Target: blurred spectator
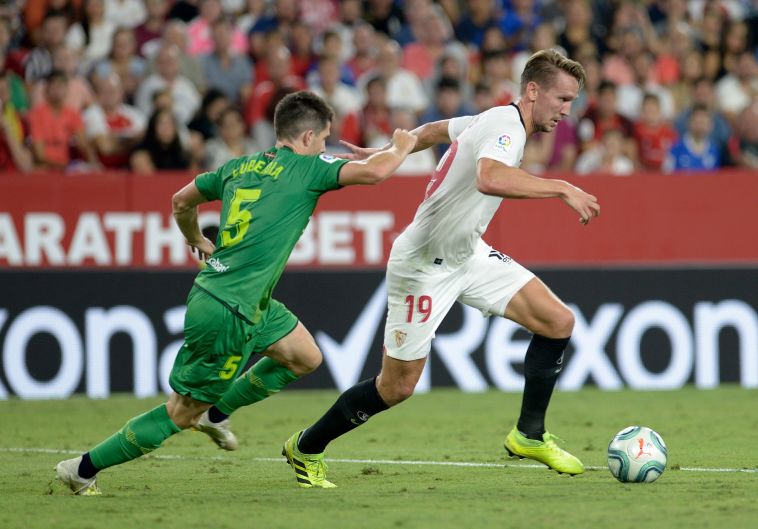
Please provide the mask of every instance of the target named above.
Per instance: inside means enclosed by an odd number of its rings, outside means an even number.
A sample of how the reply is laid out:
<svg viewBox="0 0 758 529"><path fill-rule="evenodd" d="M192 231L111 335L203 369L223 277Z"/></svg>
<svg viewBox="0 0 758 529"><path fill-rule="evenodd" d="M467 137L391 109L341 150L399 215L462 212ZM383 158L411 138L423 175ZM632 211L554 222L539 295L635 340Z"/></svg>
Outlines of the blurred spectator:
<svg viewBox="0 0 758 529"><path fill-rule="evenodd" d="M427 92L433 97L436 91L439 81L443 79L452 79L458 82L460 92L463 100L470 102L473 97L473 88L469 81L469 64L466 57L462 57L456 54L451 54L445 53L439 60L436 66L434 75L426 81L426 86Z"/></svg>
<svg viewBox="0 0 758 529"><path fill-rule="evenodd" d="M739 166L758 169L758 125L758 103L754 102L750 106L743 110L739 117L736 133L736 151L733 155Z"/></svg>
<svg viewBox="0 0 758 529"><path fill-rule="evenodd" d="M394 0L367 0L365 6L365 20L373 26L375 30L393 38L402 28L404 22L404 18L402 12Z"/></svg>
<svg viewBox="0 0 758 529"><path fill-rule="evenodd" d="M343 117L349 114L359 111L362 105L362 96L358 90L340 81L340 62L338 57L334 56L322 56L318 62L318 75L315 83L309 87L312 91L326 100L332 107L339 116Z"/></svg>
<svg viewBox="0 0 758 529"><path fill-rule="evenodd" d="M431 15L432 4L431 0L405 0L402 5L403 13L403 23L400 30L393 37L405 50L410 43L418 42L423 39L424 23Z"/></svg>
<svg viewBox="0 0 758 529"><path fill-rule="evenodd" d="M355 79L359 78L365 73L375 68L378 51L378 46L375 31L372 26L364 22L359 22L355 27L353 33L353 43L354 53L347 63Z"/></svg>
<svg viewBox="0 0 758 529"><path fill-rule="evenodd" d="M722 69L719 73L718 78L727 73L736 72L741 55L746 51L750 52L747 46L748 32L748 27L746 22L733 20L726 23L726 27L722 36L722 43L721 48L722 56L721 63Z"/></svg>
<svg viewBox="0 0 758 529"><path fill-rule="evenodd" d="M729 121L734 123L738 115L751 104L754 97L758 95L758 65L754 51L745 51L739 55L739 59L735 71L724 76L716 83L716 98L719 103L719 108L726 116Z"/></svg>
<svg viewBox="0 0 758 529"><path fill-rule="evenodd" d="M156 72L146 78L140 86L135 99L137 107L146 115L151 114L153 110L152 98L155 92L168 88L171 92L174 106L174 113L181 122L187 124L200 104L200 95L192 83L185 77L179 74L179 49L171 45L161 48L155 61Z"/></svg>
<svg viewBox="0 0 758 529"><path fill-rule="evenodd" d="M426 149L409 155L401 165L394 173L397 176L423 176L430 175L434 170L437 163L435 155L431 149ZM397 107L392 109L391 114L391 130L399 128L408 130L412 130L418 126L418 122L414 110L410 108ZM389 143L391 136L386 138L385 144Z"/></svg>
<svg viewBox="0 0 758 529"><path fill-rule="evenodd" d="M314 54L313 34L311 28L301 21L297 21L292 26L290 38L289 49L291 53L292 69L292 73L298 76L305 78L308 72L313 68L317 68L317 58ZM339 46L341 46L341 39L336 33L330 32L333 37ZM334 54L334 52L330 51L325 53Z"/></svg>
<svg viewBox="0 0 758 529"><path fill-rule="evenodd" d="M32 170L33 165L32 154L24 144L24 129L21 117L13 102L11 90L10 72L0 70L0 170L5 171L16 170L24 172Z"/></svg>
<svg viewBox="0 0 758 529"><path fill-rule="evenodd" d="M495 106L496 106L495 96L489 84L485 81L481 81L474 86L473 110L473 114L478 114Z"/></svg>
<svg viewBox="0 0 758 529"><path fill-rule="evenodd" d="M5 40L0 40L0 73L2 73L4 80L8 87L8 93L3 101L8 101L12 102L14 109L23 114L29 109L29 102L26 91L25 83L18 74L9 68L8 61L7 47L9 35L6 34ZM0 22L0 33L4 31L5 25Z"/></svg>
<svg viewBox="0 0 758 529"><path fill-rule="evenodd" d="M675 111L677 115L692 104L692 85L703 76L702 58L700 54L697 50L692 50L685 55L682 62L680 76L674 85L670 87L671 93L673 98Z"/></svg>
<svg viewBox="0 0 758 529"><path fill-rule="evenodd" d="M513 82L511 58L506 49L500 49L487 52L483 54L482 61L482 80L486 82L492 89L496 101L496 105L507 105L520 95L520 85Z"/></svg>
<svg viewBox="0 0 758 529"><path fill-rule="evenodd" d="M340 36L343 52L340 58L343 62L347 61L355 55L354 40L354 33L356 28L360 25L366 24L362 18L363 12L361 0L343 0L339 2L339 22L331 28Z"/></svg>
<svg viewBox="0 0 758 529"><path fill-rule="evenodd" d="M668 171L698 171L718 169L721 165L722 156L720 148L709 139L713 125L713 119L711 111L704 105L696 104L693 108L689 118L687 131L672 147L664 167Z"/></svg>
<svg viewBox="0 0 758 529"><path fill-rule="evenodd" d="M340 64L340 81L351 86L355 86L356 80L353 71L347 63L340 58L344 56L342 39L336 31L328 30L322 34L321 51L320 56L329 56L339 58ZM312 62L310 66L311 70L308 75L308 84L312 83L311 77L317 76L318 61L318 57L312 57Z"/></svg>
<svg viewBox="0 0 758 529"><path fill-rule="evenodd" d="M71 161L70 149L75 145L89 163L91 169L98 169L100 165L97 159L95 152L86 137L82 118L79 112L64 105L67 89L67 78L64 72L55 70L47 77L46 96L44 101L32 108L28 116L30 131L30 136L35 163L38 168L61 169L66 169Z"/></svg>
<svg viewBox="0 0 758 529"><path fill-rule="evenodd" d="M45 17L42 24L41 40L39 45L31 50L23 62L25 78L26 82L30 84L47 77L53 71L53 58L52 53L54 49L63 44L66 37L67 18L61 13L55 12L49 12Z"/></svg>
<svg viewBox="0 0 758 529"><path fill-rule="evenodd" d="M576 120L569 116L560 121L552 133L540 133L532 136L526 146L521 164L525 169L539 174L545 171L573 171L576 162L579 149Z"/></svg>
<svg viewBox="0 0 758 529"><path fill-rule="evenodd" d="M498 24L505 37L509 48L517 52L528 49L532 35L541 22L541 18L539 14L540 2L533 0L510 0L510 9L507 9L505 13L499 21Z"/></svg>
<svg viewBox="0 0 758 529"><path fill-rule="evenodd" d="M122 27L133 28L140 25L145 21L147 14L144 0L105 0L105 19L117 27Z"/></svg>
<svg viewBox="0 0 758 529"><path fill-rule="evenodd" d="M360 126L362 135L362 145L369 146L383 147L385 139L391 137L393 131L390 121L390 108L387 102L387 96L386 81L380 76L376 76L368 80L365 87L366 95L366 103L363 108L361 114Z"/></svg>
<svg viewBox="0 0 758 529"><path fill-rule="evenodd" d="M424 114L420 121L426 123L434 121L445 120L461 116L473 114L473 110L464 103L461 91L460 83L457 79L445 78L441 78L437 84L435 92L436 94L434 104ZM434 150L438 159L441 157L447 149L448 144L439 144Z"/></svg>
<svg viewBox="0 0 758 529"><path fill-rule="evenodd" d="M572 103L571 110L571 115L577 120L584 116L590 106L596 104L599 96L599 88L602 82L601 66L598 58L596 45L588 41L585 45L580 46L574 59L578 61L585 68L586 79L584 85L580 91L576 100Z"/></svg>
<svg viewBox="0 0 758 529"><path fill-rule="evenodd" d="M65 74L68 80L64 106L68 107L79 112L91 104L95 98L89 83L79 72L76 55L65 46L60 46L53 51L53 61L54 69L61 71ZM36 105L44 101L46 97L46 80L40 80L35 83L32 89L31 94L32 106Z"/></svg>
<svg viewBox="0 0 758 529"><path fill-rule="evenodd" d="M616 86L608 81L603 81L598 88L598 97L596 102L591 103L585 115L579 123L579 136L584 148L594 142L600 142L606 130L611 129L617 129L621 131L625 143L623 151L627 157L633 158L633 154L636 150L633 138L633 125L631 121L617 112L617 105Z"/></svg>
<svg viewBox="0 0 758 529"><path fill-rule="evenodd" d="M692 104L683 110L674 121L674 125L679 137L683 137L688 129L691 114L695 105L703 105L711 112L712 126L709 138L714 145L717 145L720 151L726 151L731 134L731 127L725 116L720 112L716 108L717 103L714 86L711 80L705 77L701 77L694 82L690 87Z"/></svg>
<svg viewBox="0 0 758 529"><path fill-rule="evenodd" d="M711 79L715 79L722 75L721 54L721 50L722 34L724 22L724 15L716 4L711 7L704 10L702 18L699 22L696 34L697 38L697 46L703 57L704 69L705 75Z"/></svg>
<svg viewBox="0 0 758 529"><path fill-rule="evenodd" d="M190 22L187 28L187 36L188 40L187 53L191 56L199 56L211 53L214 49L214 40L212 28L213 24L222 17L221 5L219 0L200 0L200 11L198 16ZM240 54L244 54L247 50L247 41L244 35L236 28L229 24L229 51L231 55Z"/></svg>
<svg viewBox="0 0 758 529"><path fill-rule="evenodd" d="M636 55L632 62L635 82L618 87L617 94L617 109L619 113L633 121L638 119L640 115L644 94L649 93L656 95L659 100L661 113L664 119L670 121L675 117L675 111L673 98L669 90L658 83L654 76L654 57L652 53L645 51Z"/></svg>
<svg viewBox="0 0 758 529"><path fill-rule="evenodd" d="M480 47L483 41L485 32L488 28L496 25L498 13L495 6L497 4L492 0L466 0L462 18L455 28L456 37L466 45L472 45L475 47Z"/></svg>
<svg viewBox="0 0 758 529"><path fill-rule="evenodd" d="M417 114L426 109L428 102L422 83L415 74L400 67L402 48L393 40L386 40L380 45L377 63L377 67L363 76L358 82L359 87L364 86L366 81L375 75L380 75L385 79L387 88L387 100L390 107L411 107Z"/></svg>
<svg viewBox="0 0 758 529"><path fill-rule="evenodd" d="M318 64L318 76L310 88L315 93L324 98L332 107L335 111L336 117L332 124L330 139L342 139L354 144L360 143L361 139L359 115L362 104L362 96L357 89L340 81L340 62L338 56L322 56ZM339 145L338 141L331 142Z"/></svg>
<svg viewBox="0 0 758 529"><path fill-rule="evenodd" d="M168 0L145 0L146 14L146 18L143 23L135 27L134 32L138 53L144 57L147 55L142 46L152 41L159 40L162 36L163 29L169 7Z"/></svg>
<svg viewBox="0 0 758 529"><path fill-rule="evenodd" d="M677 134L669 122L663 119L658 97L653 94L646 94L642 101L642 108L640 120L634 126L634 135L637 147L637 159L641 168L658 171L662 169L666 157L677 138Z"/></svg>
<svg viewBox="0 0 758 529"><path fill-rule="evenodd" d="M254 141L245 135L245 124L241 113L233 107L228 107L222 111L218 119L218 127L219 133L218 138L213 138L206 143L206 168L214 170L230 160L253 153L262 149Z"/></svg>
<svg viewBox="0 0 758 529"><path fill-rule="evenodd" d="M580 174L587 174L600 172L615 175L630 175L634 170L634 162L624 154L624 134L620 129L606 128L603 133L600 143L596 143L591 146L580 155L576 164L576 172Z"/></svg>
<svg viewBox="0 0 758 529"><path fill-rule="evenodd" d="M299 19L307 25L316 34L320 34L329 28L334 26L338 21L338 0L297 0Z"/></svg>
<svg viewBox="0 0 758 529"><path fill-rule="evenodd" d="M646 52L646 48L642 29L636 26L621 28L620 34L617 38L617 48L613 53L606 55L602 62L602 77L620 87L634 84L638 81L634 64L638 56Z"/></svg>
<svg viewBox="0 0 758 529"><path fill-rule="evenodd" d="M438 6L428 7L427 14L420 24L418 41L406 45L403 54L403 67L417 75L422 81L430 79L434 72L435 66L444 54L458 57L461 61L465 61L467 56L466 50L460 43L450 40L453 34L452 27L442 11Z"/></svg>
<svg viewBox="0 0 758 529"><path fill-rule="evenodd" d="M267 0L246 0L244 11L236 18L236 27L243 35L247 35L256 22L262 18L266 14Z"/></svg>
<svg viewBox="0 0 758 529"><path fill-rule="evenodd" d="M192 135L196 134L200 136L199 140L203 142L218 136L217 123L222 113L230 106L230 102L223 92L214 88L210 88L204 95L202 101L201 106L187 127Z"/></svg>
<svg viewBox="0 0 758 529"><path fill-rule="evenodd" d="M600 18L593 16L590 0L573 0L562 3L565 7L565 28L558 38L558 43L566 52L568 57L575 57L578 53L580 47L586 43L593 43L596 50L605 53L605 46L603 40L607 31L603 26L594 22Z"/></svg>
<svg viewBox="0 0 758 529"><path fill-rule="evenodd" d="M26 0L23 4L23 25L26 29L30 42L34 45L38 45L45 40L44 21L48 15L54 14L57 16L61 16L65 19L64 34L65 36L65 28L77 20L82 3L82 0Z"/></svg>
<svg viewBox="0 0 758 529"><path fill-rule="evenodd" d="M212 34L214 46L214 50L202 58L203 69L210 88L216 88L225 94L230 101L237 105L243 101L247 101L252 91L252 65L246 56L234 52L231 45L232 33L232 25L226 18L219 18L212 24Z"/></svg>
<svg viewBox="0 0 758 529"><path fill-rule="evenodd" d="M166 170L179 170L194 169L192 160L183 147L178 132L177 124L171 110L163 109L155 112L150 118L144 138L139 144L131 156L130 163L132 171L141 174L153 174L157 171Z"/></svg>
<svg viewBox="0 0 758 529"><path fill-rule="evenodd" d="M126 28L119 28L113 35L112 48L109 57L97 63L94 69L94 77L102 79L114 73L119 76L126 100L133 101L139 85L147 74L147 62L136 54L137 46L133 30Z"/></svg>
<svg viewBox="0 0 758 529"><path fill-rule="evenodd" d="M149 66L149 73L154 73L155 67L155 62L154 60L161 48L168 46L175 46L179 53L179 70L181 75L189 79L198 91L203 92L206 86L206 81L200 61L197 57L190 56L187 52L188 39L187 38L187 27L185 23L180 20L170 20L165 26L162 39L150 41L143 48L146 58L153 62Z"/></svg>
<svg viewBox="0 0 758 529"><path fill-rule="evenodd" d="M113 23L105 19L105 13L104 0L84 0L83 13L81 20L70 27L66 35L66 43L69 48L79 54L81 67L84 72L89 72L90 67L99 60L108 56L111 50L113 37L116 27Z"/></svg>
<svg viewBox="0 0 758 529"><path fill-rule="evenodd" d="M253 26L249 31L249 36L257 35L261 36L272 30L277 30L288 39L293 24L300 19L300 12L296 0L273 0L272 11L265 13Z"/></svg>
<svg viewBox="0 0 758 529"><path fill-rule="evenodd" d="M257 80L251 96L245 104L245 120L249 126L253 127L263 118L274 93L283 88L290 88L294 90L302 89L306 86L301 78L291 73L291 54L285 46L269 49L266 55L266 61L268 79L264 81ZM262 138L256 130L254 136L258 138Z"/></svg>
<svg viewBox="0 0 758 529"><path fill-rule="evenodd" d="M535 29L530 41L530 47L519 51L512 57L512 78L513 82L520 85L521 75L528 60L531 55L536 52L543 49L555 49L565 55L565 51L558 46L556 33L552 24L547 22L541 22ZM577 60L575 56L571 58Z"/></svg>
<svg viewBox="0 0 758 529"><path fill-rule="evenodd" d="M133 147L141 140L145 130L146 118L138 109L124 103L124 93L120 77L114 73L96 81L97 102L86 109L83 114L83 118L86 134L96 150L100 161L106 168L123 168L128 166L129 156Z"/></svg>

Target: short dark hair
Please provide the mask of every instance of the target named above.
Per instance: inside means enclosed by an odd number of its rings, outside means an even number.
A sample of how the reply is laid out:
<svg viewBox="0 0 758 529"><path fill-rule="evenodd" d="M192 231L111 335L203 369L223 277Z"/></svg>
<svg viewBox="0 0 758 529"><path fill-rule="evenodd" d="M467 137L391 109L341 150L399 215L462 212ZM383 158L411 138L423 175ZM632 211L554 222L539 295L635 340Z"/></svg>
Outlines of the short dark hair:
<svg viewBox="0 0 758 529"><path fill-rule="evenodd" d="M294 139L306 130L322 131L334 120L335 114L332 108L320 96L308 91L298 91L284 97L276 106L274 116L274 127L277 139Z"/></svg>
<svg viewBox="0 0 758 529"><path fill-rule="evenodd" d="M547 87L551 86L555 75L560 71L567 73L576 79L580 88L585 84L586 78L586 74L584 69L581 64L566 57L554 49L543 49L530 56L526 64L521 77L521 91L524 93L529 82L535 82L543 86Z"/></svg>

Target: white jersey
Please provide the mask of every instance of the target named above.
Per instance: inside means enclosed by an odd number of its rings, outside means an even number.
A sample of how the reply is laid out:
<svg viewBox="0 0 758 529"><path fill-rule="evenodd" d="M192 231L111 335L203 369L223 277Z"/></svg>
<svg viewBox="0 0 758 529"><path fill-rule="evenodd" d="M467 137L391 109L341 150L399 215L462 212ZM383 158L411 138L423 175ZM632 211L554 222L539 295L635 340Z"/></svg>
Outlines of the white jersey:
<svg viewBox="0 0 758 529"><path fill-rule="evenodd" d="M427 187L425 199L418 208L413 221L397 239L393 245L391 259L400 259L420 269L456 269L473 255L478 243L502 201L501 197L489 196L479 192L476 185L477 161L481 158L490 158L512 167L520 166L526 140L526 131L518 109L514 104L506 106L495 107L476 116L468 116L450 119L448 129L452 144L438 164Z"/></svg>

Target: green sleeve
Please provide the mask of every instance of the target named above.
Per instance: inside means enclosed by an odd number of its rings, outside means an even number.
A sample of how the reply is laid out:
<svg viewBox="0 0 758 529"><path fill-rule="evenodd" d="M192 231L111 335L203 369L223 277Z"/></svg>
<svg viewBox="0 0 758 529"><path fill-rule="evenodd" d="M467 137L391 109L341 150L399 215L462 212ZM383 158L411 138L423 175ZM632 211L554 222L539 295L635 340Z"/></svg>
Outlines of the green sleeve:
<svg viewBox="0 0 758 529"><path fill-rule="evenodd" d="M314 158L309 172L308 170L308 189L315 192L322 193L339 188L339 174L340 170L349 160L337 158L328 154L322 154Z"/></svg>
<svg viewBox="0 0 758 529"><path fill-rule="evenodd" d="M222 166L215 171L211 171L200 174L195 179L195 184L204 197L210 201L215 200L220 200L222 196L223 190Z"/></svg>

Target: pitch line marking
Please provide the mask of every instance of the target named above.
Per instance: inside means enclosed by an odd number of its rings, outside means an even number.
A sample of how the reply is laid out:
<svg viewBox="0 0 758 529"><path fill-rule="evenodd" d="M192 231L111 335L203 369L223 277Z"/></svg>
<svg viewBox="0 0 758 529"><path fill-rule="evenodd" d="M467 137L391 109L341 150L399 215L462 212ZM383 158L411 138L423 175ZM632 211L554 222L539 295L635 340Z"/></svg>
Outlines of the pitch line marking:
<svg viewBox="0 0 758 529"><path fill-rule="evenodd" d="M372 464L395 465L442 466L484 468L513 468L546 469L545 465L537 464L491 463L484 463L457 461L430 461L414 460L346 459L326 458L326 462L337 463ZM43 448L28 448L0 447L0 452L13 453L69 454L82 454L83 450L74 450ZM219 461L236 461L240 460L222 456L188 456L165 454L143 456L149 458L163 460L196 460ZM680 467L675 470L691 472L744 473L758 473L758 468L717 468L695 467ZM258 462L282 462L283 458L254 457L245 459ZM584 466L588 470L607 470L608 466Z"/></svg>

